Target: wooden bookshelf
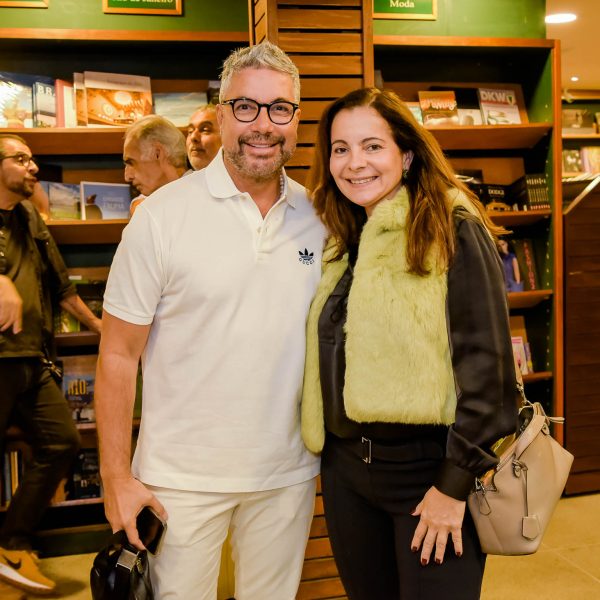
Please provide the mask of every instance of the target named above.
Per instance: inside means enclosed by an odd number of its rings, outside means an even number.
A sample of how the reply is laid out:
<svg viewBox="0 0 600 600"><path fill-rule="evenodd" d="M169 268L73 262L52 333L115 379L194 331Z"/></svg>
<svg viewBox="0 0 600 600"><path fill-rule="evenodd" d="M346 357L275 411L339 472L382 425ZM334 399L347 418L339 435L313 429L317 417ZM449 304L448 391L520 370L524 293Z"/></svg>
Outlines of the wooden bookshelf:
<svg viewBox="0 0 600 600"><path fill-rule="evenodd" d="M553 290L543 289L545 290L540 290L517 292L511 292L507 294L509 307L513 309L531 308L536 306L542 302L551 298L553 294Z"/></svg>
<svg viewBox="0 0 600 600"><path fill-rule="evenodd" d="M109 244L118 244L121 239L122 231L129 221L126 219L116 219L114 220L89 220L81 221L77 220L69 221L53 221L51 220L46 223L56 242L60 245L66 245Z"/></svg>
<svg viewBox="0 0 600 600"><path fill-rule="evenodd" d="M544 381L552 379L553 375L551 371L541 371L537 372L533 372L522 376L524 384L531 383L540 381Z"/></svg>
<svg viewBox="0 0 600 600"><path fill-rule="evenodd" d="M55 334L55 341L58 348L71 348L85 346L97 346L99 342L100 338L99 334L91 331L82 331L78 332L60 333Z"/></svg>
<svg viewBox="0 0 600 600"><path fill-rule="evenodd" d="M534 210L530 211L489 211L488 214L493 221L498 225L507 226L521 226L534 224L540 221L550 219L552 214L551 210Z"/></svg>

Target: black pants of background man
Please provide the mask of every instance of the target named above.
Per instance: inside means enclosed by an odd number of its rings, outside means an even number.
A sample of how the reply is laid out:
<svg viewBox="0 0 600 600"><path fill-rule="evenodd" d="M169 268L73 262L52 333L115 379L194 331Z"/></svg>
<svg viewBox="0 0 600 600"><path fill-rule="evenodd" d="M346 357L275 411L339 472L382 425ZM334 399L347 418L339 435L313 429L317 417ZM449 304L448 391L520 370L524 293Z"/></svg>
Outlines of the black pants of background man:
<svg viewBox="0 0 600 600"><path fill-rule="evenodd" d="M39 358L0 358L0 447L4 446L3 439L8 426L14 424L23 429L32 448L32 461L27 464L17 489L11 500L0 534L0 546L11 549L31 549L31 538L61 479L66 474L79 447L80 440L66 401L48 369L44 368Z"/></svg>
<svg viewBox="0 0 600 600"><path fill-rule="evenodd" d="M433 553L429 565L420 566L420 553L411 553L411 541L419 519L410 515L432 484L444 453L444 441L420 441L394 446L387 444L379 450L386 457L382 460L376 459L377 445L373 444L373 462L369 465L362 460L363 451L360 441L347 441L328 435L323 452L321 473L326 522L338 569L350 600L479 600L485 561L470 514L467 509L463 526L463 557L457 558L450 539L442 565L435 564Z"/></svg>

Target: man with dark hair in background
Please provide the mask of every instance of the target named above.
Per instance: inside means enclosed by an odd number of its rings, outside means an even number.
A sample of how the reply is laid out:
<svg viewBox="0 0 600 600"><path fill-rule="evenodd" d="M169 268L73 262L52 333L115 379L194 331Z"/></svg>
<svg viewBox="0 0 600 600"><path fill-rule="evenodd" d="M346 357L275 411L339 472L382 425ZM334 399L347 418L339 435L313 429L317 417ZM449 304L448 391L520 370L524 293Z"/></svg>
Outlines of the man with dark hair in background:
<svg viewBox="0 0 600 600"><path fill-rule="evenodd" d="M34 189L38 168L25 141L16 135L0 134L0 447L8 426L14 423L26 432L33 454L11 499L0 533L0 578L33 594L47 594L54 590L56 584L41 573L32 546L33 533L79 447L79 437L66 401L57 382L61 376L54 363L53 306L57 303L91 330L100 333L101 324L77 294L56 245L38 212L28 200Z"/></svg>
<svg viewBox="0 0 600 600"><path fill-rule="evenodd" d="M198 107L195 112L191 115L187 130L186 145L188 159L192 169L196 171L206 167L213 159L216 155L221 145L221 137L216 115L216 106L212 104L206 104Z"/></svg>

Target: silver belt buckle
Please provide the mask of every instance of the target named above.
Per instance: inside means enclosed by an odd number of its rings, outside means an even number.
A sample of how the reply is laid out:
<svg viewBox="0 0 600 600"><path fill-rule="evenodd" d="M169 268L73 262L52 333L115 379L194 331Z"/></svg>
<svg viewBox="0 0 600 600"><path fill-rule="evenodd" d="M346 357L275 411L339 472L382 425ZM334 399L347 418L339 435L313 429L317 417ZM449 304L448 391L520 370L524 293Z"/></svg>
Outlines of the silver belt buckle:
<svg viewBox="0 0 600 600"><path fill-rule="evenodd" d="M362 453L363 455L362 460L367 464L372 464L371 447L371 440L363 436L361 439L362 447Z"/></svg>

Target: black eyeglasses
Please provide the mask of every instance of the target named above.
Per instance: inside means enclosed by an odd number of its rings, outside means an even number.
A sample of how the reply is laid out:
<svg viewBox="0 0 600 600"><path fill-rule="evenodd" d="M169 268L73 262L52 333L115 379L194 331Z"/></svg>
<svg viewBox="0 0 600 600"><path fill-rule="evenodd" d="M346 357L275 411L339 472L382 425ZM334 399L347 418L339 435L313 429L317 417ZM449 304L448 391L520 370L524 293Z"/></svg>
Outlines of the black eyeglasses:
<svg viewBox="0 0 600 600"><path fill-rule="evenodd" d="M0 155L0 161L7 159L12 158L21 166L28 168L31 162L35 163L33 157L25 153L16 153L16 154L4 156Z"/></svg>
<svg viewBox="0 0 600 600"><path fill-rule="evenodd" d="M265 107L270 120L275 124L282 125L290 123L299 107L299 105L291 102L278 100L267 104L261 103L251 99L245 98L237 98L220 102L224 105L230 105L234 116L238 121L246 123L252 122L258 118L261 109Z"/></svg>

